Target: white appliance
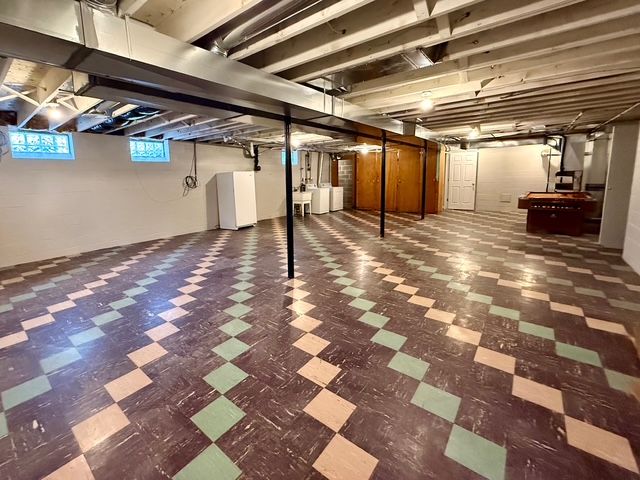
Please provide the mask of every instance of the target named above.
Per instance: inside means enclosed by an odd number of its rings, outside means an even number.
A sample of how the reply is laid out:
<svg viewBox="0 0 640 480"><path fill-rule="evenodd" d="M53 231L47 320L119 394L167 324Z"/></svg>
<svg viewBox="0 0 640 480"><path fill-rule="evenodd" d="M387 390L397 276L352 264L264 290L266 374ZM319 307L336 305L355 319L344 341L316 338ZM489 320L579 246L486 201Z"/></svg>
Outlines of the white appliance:
<svg viewBox="0 0 640 480"><path fill-rule="evenodd" d="M219 219L220 228L225 229L237 230L243 227L252 226L257 223L257 215L255 189L255 175L253 171L222 172L216 175L218 203Z"/></svg>
<svg viewBox="0 0 640 480"><path fill-rule="evenodd" d="M330 188L322 187L318 188L315 184L306 184L306 190L312 192L311 209L311 213L316 214L322 214L330 212Z"/></svg>
<svg viewBox="0 0 640 480"><path fill-rule="evenodd" d="M321 183L320 186L325 187L330 189L330 211L337 211L343 209L343 193L344 187L335 187L328 183Z"/></svg>
<svg viewBox="0 0 640 480"><path fill-rule="evenodd" d="M343 210L343 193L344 187L332 187L330 197L330 210L334 211Z"/></svg>

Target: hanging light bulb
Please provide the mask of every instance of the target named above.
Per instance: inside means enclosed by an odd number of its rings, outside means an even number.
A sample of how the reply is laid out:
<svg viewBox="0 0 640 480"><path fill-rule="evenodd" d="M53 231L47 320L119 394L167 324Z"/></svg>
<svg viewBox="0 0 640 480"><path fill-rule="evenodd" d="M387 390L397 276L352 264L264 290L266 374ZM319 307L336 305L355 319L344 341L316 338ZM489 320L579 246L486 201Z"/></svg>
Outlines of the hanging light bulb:
<svg viewBox="0 0 640 480"><path fill-rule="evenodd" d="M54 120L60 120L62 117L62 113L57 103L52 103L54 104L49 104L47 108L47 115L49 119Z"/></svg>
<svg viewBox="0 0 640 480"><path fill-rule="evenodd" d="M434 108L434 103L432 99L430 97L434 94L430 91L425 91L420 95L424 98L423 99L420 103L420 109L423 111L428 111Z"/></svg>
<svg viewBox="0 0 640 480"><path fill-rule="evenodd" d="M420 102L420 109L425 112L433 109L434 108L434 104L433 100L429 98L426 98Z"/></svg>
<svg viewBox="0 0 640 480"><path fill-rule="evenodd" d="M369 147L365 142L365 145L364 143L360 149L360 152L365 155L369 153Z"/></svg>
<svg viewBox="0 0 640 480"><path fill-rule="evenodd" d="M468 134L467 138L470 139L474 139L478 137L480 132L479 133L479 129L477 127L473 127L469 133Z"/></svg>
<svg viewBox="0 0 640 480"><path fill-rule="evenodd" d="M300 146L301 145L300 140L294 138L294 139L291 140L291 145L292 149L297 150Z"/></svg>

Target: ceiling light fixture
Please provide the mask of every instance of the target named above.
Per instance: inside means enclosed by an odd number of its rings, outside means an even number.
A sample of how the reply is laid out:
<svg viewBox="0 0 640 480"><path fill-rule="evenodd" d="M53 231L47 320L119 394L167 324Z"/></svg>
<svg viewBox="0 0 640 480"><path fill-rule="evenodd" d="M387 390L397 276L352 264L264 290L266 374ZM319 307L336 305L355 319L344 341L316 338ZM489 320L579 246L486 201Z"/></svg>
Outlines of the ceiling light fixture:
<svg viewBox="0 0 640 480"><path fill-rule="evenodd" d="M58 120L62 118L62 113L57 103L52 103L47 106L47 115L49 119L54 120Z"/></svg>
<svg viewBox="0 0 640 480"><path fill-rule="evenodd" d="M478 138L478 137L480 133L478 128L474 126L468 134L467 138L469 139L473 139Z"/></svg>
<svg viewBox="0 0 640 480"><path fill-rule="evenodd" d="M301 144L299 139L292 139L291 142L291 147L295 150L299 148Z"/></svg>
<svg viewBox="0 0 640 480"><path fill-rule="evenodd" d="M434 108L434 104L433 100L427 98L423 100L422 100L420 104L420 109L423 111L428 111L433 109Z"/></svg>
<svg viewBox="0 0 640 480"><path fill-rule="evenodd" d="M360 151L363 154L368 154L369 152L369 147L366 143L361 146Z"/></svg>

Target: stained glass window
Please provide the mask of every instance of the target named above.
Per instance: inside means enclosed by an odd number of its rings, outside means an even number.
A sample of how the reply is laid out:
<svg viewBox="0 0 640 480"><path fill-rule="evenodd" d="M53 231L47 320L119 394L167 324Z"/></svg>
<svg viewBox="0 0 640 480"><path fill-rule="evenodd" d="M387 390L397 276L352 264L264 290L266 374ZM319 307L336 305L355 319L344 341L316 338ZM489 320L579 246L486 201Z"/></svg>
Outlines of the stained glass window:
<svg viewBox="0 0 640 480"><path fill-rule="evenodd" d="M169 148L168 141L154 140L131 138L130 143L131 160L134 162L155 162L166 163L170 162Z"/></svg>
<svg viewBox="0 0 640 480"><path fill-rule="evenodd" d="M73 144L73 139L71 134L62 134L29 130L10 129L10 136L11 152L14 159L67 160L75 160Z"/></svg>

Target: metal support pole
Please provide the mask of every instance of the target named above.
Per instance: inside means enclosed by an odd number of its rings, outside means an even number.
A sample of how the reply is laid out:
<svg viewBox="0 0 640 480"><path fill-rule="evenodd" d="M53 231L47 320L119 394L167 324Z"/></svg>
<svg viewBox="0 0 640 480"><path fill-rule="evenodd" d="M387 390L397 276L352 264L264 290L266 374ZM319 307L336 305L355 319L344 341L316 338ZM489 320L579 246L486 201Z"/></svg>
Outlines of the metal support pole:
<svg viewBox="0 0 640 480"><path fill-rule="evenodd" d="M380 211L380 237L384 238L385 234L385 221L386 199L386 131L382 131L382 141L381 164L381 176Z"/></svg>
<svg viewBox="0 0 640 480"><path fill-rule="evenodd" d="M287 256L288 278L294 278L294 246L293 223L293 196L292 173L291 129L291 120L288 116L285 120L285 172L286 194L286 209L287 231Z"/></svg>
<svg viewBox="0 0 640 480"><path fill-rule="evenodd" d="M422 165L423 166L422 177L421 203L421 220L425 219L426 200L427 180L427 173L428 151L428 143L425 139L424 144L424 153Z"/></svg>

